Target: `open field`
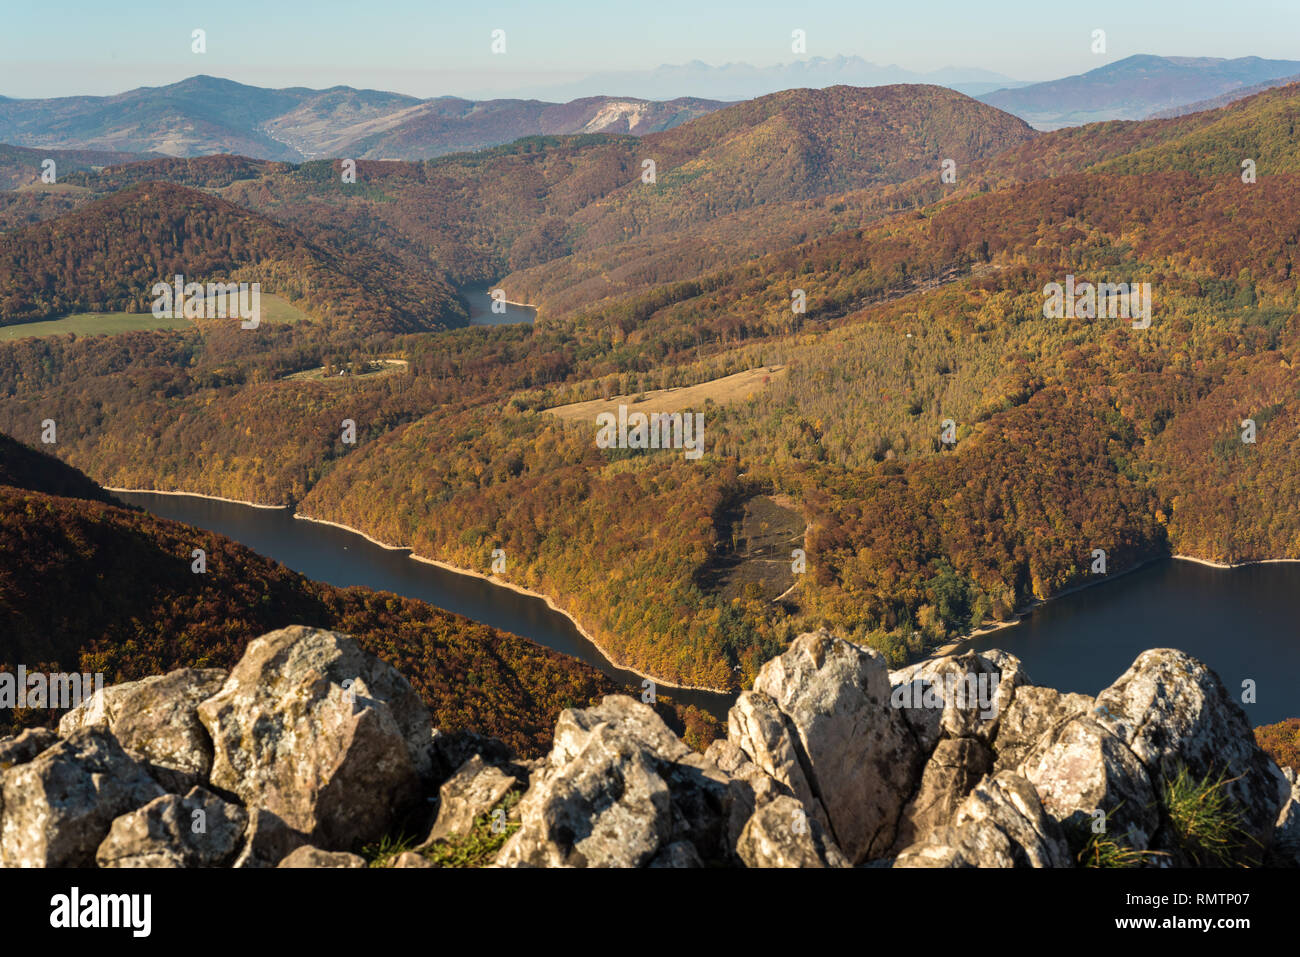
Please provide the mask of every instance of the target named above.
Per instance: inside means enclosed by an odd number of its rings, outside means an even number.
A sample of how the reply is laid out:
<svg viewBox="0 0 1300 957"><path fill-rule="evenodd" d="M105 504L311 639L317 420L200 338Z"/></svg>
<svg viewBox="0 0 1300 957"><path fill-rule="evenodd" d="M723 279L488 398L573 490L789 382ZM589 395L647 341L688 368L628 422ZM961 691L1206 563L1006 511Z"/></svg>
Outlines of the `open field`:
<svg viewBox="0 0 1300 957"><path fill-rule="evenodd" d="M171 330L195 327L194 321L183 318L158 318L149 313L97 312L76 314L59 319L0 327L0 341L10 341L30 337L44 337L69 334L86 335L102 335L154 329ZM261 322L278 323L289 323L301 321L311 321L308 315L277 295L265 293L261 299ZM211 320L221 322L231 320Z"/></svg>
<svg viewBox="0 0 1300 957"><path fill-rule="evenodd" d="M10 341L30 337L47 337L67 334L88 335L116 334L132 331L155 329L179 329L192 327L194 322L183 318L172 319L155 317L151 314L113 312L76 314L60 319L0 327L0 341Z"/></svg>
<svg viewBox="0 0 1300 957"><path fill-rule="evenodd" d="M354 373L344 376L337 375L329 376L325 375L325 367L319 367L290 374L282 377L286 380L299 381L343 381L360 378L369 378L404 371L410 366L407 360L399 359L381 359L376 361L382 364L378 367L364 372Z"/></svg>
<svg viewBox="0 0 1300 957"><path fill-rule="evenodd" d="M785 374L785 366L774 365L754 369L712 380L692 386L650 391L633 395L625 395L558 406L545 410L567 421L593 421L600 412L616 413L620 404L648 414L656 412L670 413L701 409L708 400L720 406L744 400L761 390L771 381Z"/></svg>

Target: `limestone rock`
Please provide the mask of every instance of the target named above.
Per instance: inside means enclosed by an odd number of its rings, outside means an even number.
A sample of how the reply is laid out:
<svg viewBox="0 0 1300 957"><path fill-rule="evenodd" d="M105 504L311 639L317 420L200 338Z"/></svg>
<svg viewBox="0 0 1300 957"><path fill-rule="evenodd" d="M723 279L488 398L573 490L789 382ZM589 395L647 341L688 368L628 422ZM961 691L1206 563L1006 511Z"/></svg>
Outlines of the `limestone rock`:
<svg viewBox="0 0 1300 957"><path fill-rule="evenodd" d="M215 744L211 783L235 793L249 806L265 808L324 848L343 848L378 838L418 800L421 774L430 772L432 731L427 709L404 678L390 666L362 650L352 638L335 633L297 626L271 633L252 641L220 691L200 704L197 714Z"/></svg>
<svg viewBox="0 0 1300 957"><path fill-rule="evenodd" d="M585 866L638 867L648 865L672 843L688 840L705 862L723 860L729 853L724 836L733 798L729 778L712 762L695 753L673 735L653 709L624 695L609 695L597 707L565 710L557 723L553 745L545 764L533 774L529 789L518 805L521 827L504 845L496 862L502 866Z"/></svg>
<svg viewBox="0 0 1300 957"><path fill-rule="evenodd" d="M291 853L306 843L305 836L289 827L284 821L272 812L262 808L254 808L249 815L243 846L232 865L235 869L254 868L273 868Z"/></svg>
<svg viewBox="0 0 1300 957"><path fill-rule="evenodd" d="M831 836L852 863L882 855L895 841L898 817L925 759L902 711L892 707L889 674L881 654L834 637L824 630L799 636L785 653L763 664L753 687L773 699L793 733L797 757L807 773L809 784L829 819Z"/></svg>
<svg viewBox="0 0 1300 957"><path fill-rule="evenodd" d="M220 669L179 669L168 673L112 686L99 690L61 718L58 732L65 737L81 727L104 727L111 731L129 754L149 771L165 790L183 794L191 787L207 783L212 761L212 745L196 714L197 704L217 692L225 680L226 672Z"/></svg>
<svg viewBox="0 0 1300 957"><path fill-rule="evenodd" d="M796 736L772 697L759 691L748 691L740 694L728 714L728 741L755 767L802 803L808 812L826 828L830 826L824 807L814 794L801 758Z"/></svg>
<svg viewBox="0 0 1300 957"><path fill-rule="evenodd" d="M949 825L932 831L925 841L908 847L896 859L894 867L1069 867L1071 863L1068 847L1059 823L1044 811L1034 786L1020 775L1004 771L983 780L962 802Z"/></svg>
<svg viewBox="0 0 1300 957"><path fill-rule="evenodd" d="M97 850L96 861L100 867L135 868L219 867L230 861L239 849L248 821L248 814L243 808L226 802L202 788L194 787L184 797L174 794L162 795L140 808L115 819L107 836Z"/></svg>
<svg viewBox="0 0 1300 957"><path fill-rule="evenodd" d="M1016 690L1023 681L1020 660L999 650L981 655L971 652L925 660L890 674L891 706L901 711L911 727L923 752L929 754L941 736L975 738L987 744L992 742L1001 717L1013 700Z"/></svg>
<svg viewBox="0 0 1300 957"><path fill-rule="evenodd" d="M432 868L435 866L420 854L408 851L402 853L396 857L391 866L394 868Z"/></svg>
<svg viewBox="0 0 1300 957"><path fill-rule="evenodd" d="M437 820L422 847L453 834L470 834L476 817L486 814L513 789L520 788L524 782L486 763L480 755L476 754L461 766L454 776L441 786Z"/></svg>
<svg viewBox="0 0 1300 957"><path fill-rule="evenodd" d="M1072 693L1064 694L1054 689L1029 685L1023 685L1017 688L1008 708L1003 711L994 743L996 771L1017 769L1034 745L1055 725L1073 716L1092 712L1095 702L1090 696Z"/></svg>
<svg viewBox="0 0 1300 957"><path fill-rule="evenodd" d="M903 809L899 822L895 847L898 851L922 839L930 831L947 824L964 800L991 769L991 754L987 745L977 737L940 739L923 770L919 787L916 793Z"/></svg>
<svg viewBox="0 0 1300 957"><path fill-rule="evenodd" d="M1112 838L1138 850L1148 849L1159 822L1156 796L1142 764L1121 739L1088 715L1078 715L1056 725L1031 749L1021 766L1021 772L1035 787L1046 811L1057 820L1077 828L1092 828L1094 810L1106 813L1106 833Z"/></svg>
<svg viewBox="0 0 1300 957"><path fill-rule="evenodd" d="M1185 767L1195 781L1225 777L1224 791L1243 812L1246 828L1256 846L1256 856L1270 844L1279 810L1290 795L1290 787L1273 761L1256 743L1247 717L1207 665L1175 649L1153 649L1142 653L1122 676L1097 696L1097 720L1124 741L1145 767L1156 787Z"/></svg>
<svg viewBox="0 0 1300 957"><path fill-rule="evenodd" d="M60 740L58 735L46 728L29 728L18 734L0 739L0 772L17 765L29 762Z"/></svg>
<svg viewBox="0 0 1300 957"><path fill-rule="evenodd" d="M109 831L114 819L146 804L164 792L142 767L130 758L113 736L100 727L76 730L28 762L6 770L3 777L3 818L0 822L0 867L92 866L96 850Z"/></svg>
<svg viewBox="0 0 1300 957"><path fill-rule="evenodd" d="M847 860L819 823L808 815L802 805L792 797L780 796L758 808L746 824L738 844L738 854L749 868L850 867Z"/></svg>
<svg viewBox="0 0 1300 957"><path fill-rule="evenodd" d="M366 868L367 864L363 858L355 854L343 852L330 852L309 845L298 848L277 864L278 868Z"/></svg>
<svg viewBox="0 0 1300 957"><path fill-rule="evenodd" d="M1272 862L1280 866L1300 867L1300 778L1292 768L1281 768L1290 788L1290 793L1277 818L1272 846Z"/></svg>

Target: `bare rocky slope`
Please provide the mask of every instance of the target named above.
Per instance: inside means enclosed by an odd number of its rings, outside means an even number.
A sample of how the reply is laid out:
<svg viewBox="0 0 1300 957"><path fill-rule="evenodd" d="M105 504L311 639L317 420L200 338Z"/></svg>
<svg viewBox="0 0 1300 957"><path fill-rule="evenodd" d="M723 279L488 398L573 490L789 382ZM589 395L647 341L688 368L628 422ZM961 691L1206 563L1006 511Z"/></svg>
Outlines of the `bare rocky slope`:
<svg viewBox="0 0 1300 957"><path fill-rule="evenodd" d="M406 678L343 635L294 625L254 640L233 670L185 669L107 688L64 716L57 732L36 728L0 741L0 865L135 867L422 867L469 862L502 866L1059 867L1115 862L1153 866L1300 865L1300 783L1257 747L1243 713L1211 670L1176 649L1150 649L1096 699L1031 685L1018 659L998 651L933 659L890 673L881 655L823 632L804 634L767 664L730 712L727 736L697 754L674 735L648 705L614 694L596 706L562 712L548 756L523 762L498 741L469 733L439 734ZM1211 808L1222 842L1204 840L1206 819L1188 817Z"/></svg>

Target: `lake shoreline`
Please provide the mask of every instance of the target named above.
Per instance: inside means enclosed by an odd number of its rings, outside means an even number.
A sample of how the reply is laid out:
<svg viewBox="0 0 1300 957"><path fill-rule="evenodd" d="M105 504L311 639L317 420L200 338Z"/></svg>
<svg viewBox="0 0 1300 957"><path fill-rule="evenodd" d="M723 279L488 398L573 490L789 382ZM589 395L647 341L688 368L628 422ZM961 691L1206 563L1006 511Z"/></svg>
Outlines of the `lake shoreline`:
<svg viewBox="0 0 1300 957"><path fill-rule="evenodd" d="M357 535L372 544L389 551L404 551L415 561L438 567L452 573L477 578L526 596L541 600L553 611L561 615L571 623L580 636L594 648L612 668L633 674L666 689L722 695L730 695L734 692L707 687L676 684L646 673L634 667L621 664L611 657L609 651L594 638L573 615L556 603L552 596L526 588L513 582L417 554L408 546L396 545L378 540L361 530L341 523L308 516L292 510L293 519L333 527ZM101 486L105 491L180 496L211 500L269 510L291 510L291 505L270 505L200 493ZM542 647L546 646L526 636L520 636Z"/></svg>
<svg viewBox="0 0 1300 957"><path fill-rule="evenodd" d="M634 667L622 664L613 659L608 651L578 622L574 616L555 602L552 596L526 588L511 581L417 554L408 546L395 545L377 540L361 530L341 523L309 516L294 511L293 519L334 527L358 535L372 544L391 551L406 551L412 560L437 567L456 574L477 578L526 596L542 600L552 610L566 618L584 639L590 643L613 668L634 674L643 679L665 688L722 695L728 695L733 692L706 687L676 684L641 671Z"/></svg>

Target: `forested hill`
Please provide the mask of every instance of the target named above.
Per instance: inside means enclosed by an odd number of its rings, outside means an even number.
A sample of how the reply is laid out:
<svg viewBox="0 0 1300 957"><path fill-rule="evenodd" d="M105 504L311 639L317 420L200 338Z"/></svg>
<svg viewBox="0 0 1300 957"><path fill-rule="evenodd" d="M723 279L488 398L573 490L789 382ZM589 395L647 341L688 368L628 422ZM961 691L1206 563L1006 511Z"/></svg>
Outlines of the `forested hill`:
<svg viewBox="0 0 1300 957"><path fill-rule="evenodd" d="M347 256L288 227L203 192L168 183L144 183L128 187L56 219L0 235L0 325L55 318L79 311L150 312L154 284L180 274L189 282L260 281L263 291L302 301L308 311L324 319L388 331L414 331L456 318L458 309L451 291L435 272L399 264L375 251Z"/></svg>
<svg viewBox="0 0 1300 957"><path fill-rule="evenodd" d="M420 602L362 588L341 589L313 582L224 537L119 505L80 472L0 435L0 623L5 624L0 670L103 672L105 685L184 667L232 667L249 641L271 628L297 623L343 629L404 673L431 708L436 726L446 730L471 729L497 735L530 756L546 748L555 719L563 708L590 704L616 688L609 679L580 662ZM51 713L42 709L0 713L0 727L44 723ZM198 575L191 567L195 548L205 551L206 571ZM681 726L670 706L664 714Z"/></svg>

